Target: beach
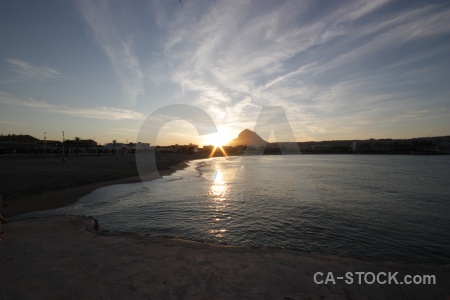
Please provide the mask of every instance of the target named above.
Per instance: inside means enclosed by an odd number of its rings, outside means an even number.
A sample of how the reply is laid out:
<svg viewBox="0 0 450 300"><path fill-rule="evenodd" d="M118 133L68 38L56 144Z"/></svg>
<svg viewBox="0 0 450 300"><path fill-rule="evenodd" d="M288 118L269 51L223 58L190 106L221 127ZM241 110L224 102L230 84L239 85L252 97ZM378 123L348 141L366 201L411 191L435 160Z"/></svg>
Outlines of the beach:
<svg viewBox="0 0 450 300"><path fill-rule="evenodd" d="M4 225L4 240L0 248L0 261L2 265L0 299L223 299L447 299L450 294L450 266L418 265L374 262L280 249L235 247L217 244L210 244L173 238L144 236L103 230L95 231L93 220L88 217L72 216L31 219ZM347 272L397 272L399 281L406 275L436 275L437 285L357 284L357 277L352 285L339 280L335 283L315 284L313 280L316 272L331 273L341 277ZM318 278L325 280L325 276Z"/></svg>
<svg viewBox="0 0 450 300"><path fill-rule="evenodd" d="M439 264L413 264L384 261L372 261L269 247L238 247L229 245L192 241L171 237L153 236L111 231L100 224L100 230L95 230L94 221L90 216L56 216L43 218L34 218L3 224L1 229L0 260L3 270L0 274L0 299L59 299L64 298L97 299L316 299L447 299L450 295L450 266ZM67 205L99 187L119 183L136 182L140 180L137 174L133 156L127 155L117 157L95 157L71 158L65 163L57 159L5 159L0 162L5 167L1 179L4 202L10 205L1 213L8 216ZM183 155L167 155L159 158L158 163L161 174L169 174L184 166L183 161L196 158ZM357 272L393 274L397 272L396 281L388 282L388 277L380 277L387 282L358 283ZM400 284L406 275L434 275L435 284ZM336 277L345 276L349 271L354 281L350 283ZM336 280L325 283L328 274L332 274Z"/></svg>
<svg viewBox="0 0 450 300"><path fill-rule="evenodd" d="M75 202L83 196L100 187L117 184L141 182L136 166L134 154L112 156L108 155L98 156L80 156L77 160L74 155L69 157L65 163L60 157L45 158L41 157L0 157L0 164L2 168L0 175L0 192L3 196L4 205L1 211L3 216L8 217L34 211L58 208ZM159 172L155 172L154 179L170 174L185 166L184 161L205 157L200 154L158 154L156 158Z"/></svg>

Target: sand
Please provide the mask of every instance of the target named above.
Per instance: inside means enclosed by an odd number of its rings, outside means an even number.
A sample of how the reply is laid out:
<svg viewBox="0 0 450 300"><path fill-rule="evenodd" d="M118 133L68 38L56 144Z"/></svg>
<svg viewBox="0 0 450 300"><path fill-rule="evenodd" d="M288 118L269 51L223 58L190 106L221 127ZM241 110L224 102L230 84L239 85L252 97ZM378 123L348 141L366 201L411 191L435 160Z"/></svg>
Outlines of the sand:
<svg viewBox="0 0 450 300"><path fill-rule="evenodd" d="M93 220L87 217L75 216L23 219L2 225L0 247L0 299L271 299L450 299L450 266L367 261L287 250L268 248L248 248L204 243L173 238L140 235L127 233L109 232L100 224L100 231L93 230ZM109 157L72 159L64 164L58 159L1 159L0 192L5 195L4 202L10 204L5 214L13 215L31 211L58 207L72 203L84 195L99 187L112 184L139 181L132 155L115 159ZM336 284L314 284L314 274L333 272L334 276L344 276L345 272L359 272L399 272L397 278L401 281L404 275L435 275L437 283L433 285L346 284L343 280L336 280ZM183 167L182 161L193 157L178 155L169 155L160 158L159 165L168 173Z"/></svg>
<svg viewBox="0 0 450 300"><path fill-rule="evenodd" d="M104 231L93 231L93 220L87 217L66 216L24 220L4 225L4 239L0 247L0 263L2 267L0 274L0 299L225 299L447 299L450 294L450 266L414 265L363 261L288 250L265 248L246 248L204 243L171 238L155 237ZM338 276L348 272L399 272L400 278L407 274L434 274L437 279L437 285L405 285L355 284L349 285L339 281L335 284L314 284L313 275L319 271L324 273L331 272Z"/></svg>
<svg viewBox="0 0 450 300"><path fill-rule="evenodd" d="M0 211L3 216L8 217L33 211L58 208L76 202L79 198L100 187L116 184L139 182L140 178L136 166L134 155L127 155L109 156L82 156L78 159L70 157L64 164L60 157L52 158L34 158L0 157L0 193L3 197L4 205ZM154 178L159 178L159 175L168 175L176 170L185 166L184 161L205 157L201 154L158 154L157 159L159 173L154 173Z"/></svg>

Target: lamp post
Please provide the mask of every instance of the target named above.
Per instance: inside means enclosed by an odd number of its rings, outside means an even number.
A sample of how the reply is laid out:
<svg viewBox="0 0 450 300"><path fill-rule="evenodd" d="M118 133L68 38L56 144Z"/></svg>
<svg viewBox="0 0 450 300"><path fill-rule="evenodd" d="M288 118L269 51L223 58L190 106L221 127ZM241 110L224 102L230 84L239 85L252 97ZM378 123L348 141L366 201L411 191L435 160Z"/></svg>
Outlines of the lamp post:
<svg viewBox="0 0 450 300"><path fill-rule="evenodd" d="M62 159L64 163L65 161L65 154L64 139L64 131L62 131L63 137L62 144L63 142L63 151L62 155L63 153L63 158Z"/></svg>
<svg viewBox="0 0 450 300"><path fill-rule="evenodd" d="M46 132L44 132L44 158L46 158Z"/></svg>

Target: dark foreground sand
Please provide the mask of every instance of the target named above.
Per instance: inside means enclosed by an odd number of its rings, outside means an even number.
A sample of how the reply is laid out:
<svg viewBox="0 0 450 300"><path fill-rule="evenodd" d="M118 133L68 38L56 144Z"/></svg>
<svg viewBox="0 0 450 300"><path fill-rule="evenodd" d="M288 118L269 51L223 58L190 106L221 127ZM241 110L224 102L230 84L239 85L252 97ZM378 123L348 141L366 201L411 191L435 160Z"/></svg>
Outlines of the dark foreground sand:
<svg viewBox="0 0 450 300"><path fill-rule="evenodd" d="M93 220L86 217L67 216L25 220L4 225L4 239L0 247L0 299L447 299L450 295L450 266L415 265L369 262L278 249L233 247L159 237L142 236L134 234L106 232L93 230ZM313 283L313 274L319 272L334 272L335 276L343 276L345 272L399 272L399 279L408 274L434 274L437 279L437 285L357 285L348 285L339 280L336 284L318 285Z"/></svg>
<svg viewBox="0 0 450 300"><path fill-rule="evenodd" d="M0 193L3 197L4 206L0 210L3 216L8 217L33 211L58 208L76 202L79 198L100 187L116 184L137 182L141 181L137 169L134 154L114 156L91 156L76 158L71 156L64 164L60 158L28 158L0 157ZM157 156L157 164L160 175L167 175L184 166L183 161L204 157L202 155L186 154L162 154ZM159 178L159 174L155 173L153 178Z"/></svg>

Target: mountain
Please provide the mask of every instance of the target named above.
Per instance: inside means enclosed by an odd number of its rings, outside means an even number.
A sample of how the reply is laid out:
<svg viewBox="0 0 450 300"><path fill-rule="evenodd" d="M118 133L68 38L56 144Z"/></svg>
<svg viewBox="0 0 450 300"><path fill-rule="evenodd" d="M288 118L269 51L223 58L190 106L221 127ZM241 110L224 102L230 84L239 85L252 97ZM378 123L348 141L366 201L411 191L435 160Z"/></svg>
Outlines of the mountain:
<svg viewBox="0 0 450 300"><path fill-rule="evenodd" d="M239 134L237 138L233 139L228 145L233 146L243 145L252 146L265 146L268 142L264 140L255 132L248 129L245 129Z"/></svg>

